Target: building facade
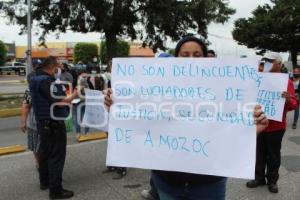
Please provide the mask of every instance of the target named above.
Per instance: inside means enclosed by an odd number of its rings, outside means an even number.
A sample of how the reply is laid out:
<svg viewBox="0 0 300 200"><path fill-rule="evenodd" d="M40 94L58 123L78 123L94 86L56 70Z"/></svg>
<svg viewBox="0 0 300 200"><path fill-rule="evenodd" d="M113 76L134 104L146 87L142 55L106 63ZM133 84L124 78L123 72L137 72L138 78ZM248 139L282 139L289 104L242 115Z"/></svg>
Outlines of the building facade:
<svg viewBox="0 0 300 200"><path fill-rule="evenodd" d="M74 42L48 42L42 45L40 44L35 44L32 48L32 58L35 59L43 59L49 56L53 56L57 57L60 61L65 62L73 62L74 51L75 45L78 43ZM154 52L149 48L148 47L144 48L142 47L142 43L130 43L130 47L129 56L132 57L154 57ZM27 50L26 46L16 46L15 49L15 58L18 60L22 60L26 59L26 50ZM98 42L89 42L96 44L98 47L98 52L100 56L100 47L101 43L100 41Z"/></svg>

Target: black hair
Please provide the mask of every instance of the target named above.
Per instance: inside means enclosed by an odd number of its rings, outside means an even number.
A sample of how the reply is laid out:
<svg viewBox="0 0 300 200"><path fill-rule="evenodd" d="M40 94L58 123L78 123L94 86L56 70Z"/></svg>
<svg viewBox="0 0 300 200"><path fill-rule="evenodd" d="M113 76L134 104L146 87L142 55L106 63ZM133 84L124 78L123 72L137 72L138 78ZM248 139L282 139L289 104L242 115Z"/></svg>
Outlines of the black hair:
<svg viewBox="0 0 300 200"><path fill-rule="evenodd" d="M96 73L100 73L100 69L99 66L93 63L88 63L87 68L86 69L87 73L90 73L94 70L98 72Z"/></svg>
<svg viewBox="0 0 300 200"><path fill-rule="evenodd" d="M56 57L52 56L47 57L42 63L41 66L42 69L48 69L49 67L54 66L58 64Z"/></svg>
<svg viewBox="0 0 300 200"><path fill-rule="evenodd" d="M70 70L70 69L67 63L62 63L63 67L63 69L67 72L71 71Z"/></svg>
<svg viewBox="0 0 300 200"><path fill-rule="evenodd" d="M198 43L201 47L205 58L206 56L207 58L207 48L205 42L200 39L192 35L188 35L184 37L177 43L175 50L175 57L178 57L179 52L181 47L184 43L192 41Z"/></svg>
<svg viewBox="0 0 300 200"><path fill-rule="evenodd" d="M215 57L216 55L216 54L214 50L208 50L207 53L209 54L210 53L214 55Z"/></svg>

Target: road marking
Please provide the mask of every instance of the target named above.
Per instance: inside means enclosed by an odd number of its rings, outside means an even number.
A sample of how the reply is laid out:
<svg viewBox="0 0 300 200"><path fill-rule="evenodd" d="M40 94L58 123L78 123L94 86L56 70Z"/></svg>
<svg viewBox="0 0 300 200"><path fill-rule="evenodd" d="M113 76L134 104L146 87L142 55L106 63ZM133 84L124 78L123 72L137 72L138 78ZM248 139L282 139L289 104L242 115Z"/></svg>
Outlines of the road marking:
<svg viewBox="0 0 300 200"><path fill-rule="evenodd" d="M4 147L0 148L0 156L3 155L12 154L16 153L25 152L26 150L26 148L24 146L20 145L16 145L12 146Z"/></svg>
<svg viewBox="0 0 300 200"><path fill-rule="evenodd" d="M84 142L94 140L99 140L106 139L107 137L107 133L105 132L96 132L94 133L90 133L85 135L81 135L77 140L79 142Z"/></svg>
<svg viewBox="0 0 300 200"><path fill-rule="evenodd" d="M77 147L84 146L97 143L102 143L107 141L107 139L102 139L104 140L96 140L83 143L71 144L66 147L72 149L73 148ZM31 151L27 151L25 152L24 152L16 154L11 154L0 156L0 160L2 159L9 158L20 157L26 155L31 155L32 153Z"/></svg>
<svg viewBox="0 0 300 200"><path fill-rule="evenodd" d="M21 108L16 108L12 109L6 109L0 110L0 118L5 118L19 116L21 115Z"/></svg>

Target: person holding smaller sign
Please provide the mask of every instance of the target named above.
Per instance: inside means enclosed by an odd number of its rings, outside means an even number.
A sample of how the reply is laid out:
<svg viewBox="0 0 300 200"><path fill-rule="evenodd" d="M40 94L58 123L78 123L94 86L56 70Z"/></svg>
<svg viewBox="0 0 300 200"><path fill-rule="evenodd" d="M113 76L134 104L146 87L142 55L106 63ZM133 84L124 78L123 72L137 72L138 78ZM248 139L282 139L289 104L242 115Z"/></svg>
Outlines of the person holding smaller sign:
<svg viewBox="0 0 300 200"><path fill-rule="evenodd" d="M223 177L214 176L198 174L187 173L170 171L162 171L154 170L151 174L151 178L153 181L154 185L158 192L160 200L176 200L187 199L194 200L205 199L224 200L226 196L226 186L227 178ZM186 36L178 42L175 51L175 57L196 58L207 57L207 50L206 46L203 41L193 36ZM254 117L257 124L257 132L263 131L268 125L268 121L262 111L260 106L255 106ZM113 104L112 97L112 90L107 90L105 99L105 103L108 108Z"/></svg>
<svg viewBox="0 0 300 200"><path fill-rule="evenodd" d="M250 181L245 185L249 188L255 188L259 186L268 184L268 188L270 192L274 193L278 193L278 189L277 182L279 178L279 171L281 160L281 145L282 139L284 135L286 127L286 115L288 111L295 110L298 106L298 101L295 95L293 84L291 80L288 81L287 91L282 92L282 97L286 99L282 121L282 122L275 121L273 120L269 120L269 125L257 138L256 163L255 180ZM282 56L278 53L269 53L262 59L265 61L264 66L264 72L277 73L281 73L282 61Z"/></svg>

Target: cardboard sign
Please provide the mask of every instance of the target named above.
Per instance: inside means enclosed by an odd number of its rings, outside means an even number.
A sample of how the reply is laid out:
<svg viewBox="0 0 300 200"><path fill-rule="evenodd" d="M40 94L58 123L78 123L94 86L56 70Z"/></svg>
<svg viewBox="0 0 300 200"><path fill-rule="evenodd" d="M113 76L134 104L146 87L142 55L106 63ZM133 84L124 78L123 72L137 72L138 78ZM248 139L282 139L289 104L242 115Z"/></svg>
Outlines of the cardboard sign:
<svg viewBox="0 0 300 200"><path fill-rule="evenodd" d="M256 128L253 122L253 112L256 102L258 73L255 69L257 65L257 60L253 59L230 58L226 59L196 58L113 58L112 77L113 97L114 105L110 108L109 135L106 165L184 172L242 178L254 179L256 136Z"/></svg>
<svg viewBox="0 0 300 200"><path fill-rule="evenodd" d="M261 77L261 83L259 84L257 96L257 102L262 106L265 113L268 119L269 119L282 122L285 103L286 99L282 97L282 92L287 91L288 85L288 78L289 80L288 74L280 73L259 73Z"/></svg>

